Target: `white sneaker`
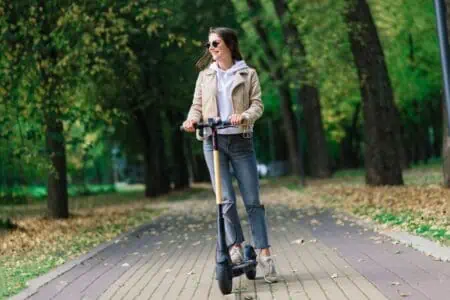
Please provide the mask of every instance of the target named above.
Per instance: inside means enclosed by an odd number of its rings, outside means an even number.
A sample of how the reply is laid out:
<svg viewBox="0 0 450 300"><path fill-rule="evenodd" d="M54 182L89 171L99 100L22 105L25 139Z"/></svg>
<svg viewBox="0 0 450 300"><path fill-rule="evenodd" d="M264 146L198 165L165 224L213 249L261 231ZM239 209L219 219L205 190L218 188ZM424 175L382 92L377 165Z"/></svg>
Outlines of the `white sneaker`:
<svg viewBox="0 0 450 300"><path fill-rule="evenodd" d="M259 259L259 263L262 269L264 274L264 278L266 282L271 283L277 282L278 278L277 273L275 266L274 260L273 260L272 256L261 256L260 254Z"/></svg>
<svg viewBox="0 0 450 300"><path fill-rule="evenodd" d="M230 254L231 260L233 265L240 264L243 260L243 251L242 247L238 247L232 246L230 250Z"/></svg>

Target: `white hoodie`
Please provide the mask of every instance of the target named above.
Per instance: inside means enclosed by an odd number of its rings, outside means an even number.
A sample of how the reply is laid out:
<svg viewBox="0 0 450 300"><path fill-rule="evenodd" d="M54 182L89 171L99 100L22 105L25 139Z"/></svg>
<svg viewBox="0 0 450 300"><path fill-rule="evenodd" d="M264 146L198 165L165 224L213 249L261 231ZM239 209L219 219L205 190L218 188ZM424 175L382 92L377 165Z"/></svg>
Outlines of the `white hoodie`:
<svg viewBox="0 0 450 300"><path fill-rule="evenodd" d="M240 60L235 62L230 68L225 71L219 68L216 62L212 63L210 66L210 68L216 71L217 77L217 99L219 115L221 120L225 121L229 119L233 112L233 108L232 103L231 94L236 72L237 72L248 67L244 60ZM244 132L241 127L232 127L218 130L218 134L236 134Z"/></svg>

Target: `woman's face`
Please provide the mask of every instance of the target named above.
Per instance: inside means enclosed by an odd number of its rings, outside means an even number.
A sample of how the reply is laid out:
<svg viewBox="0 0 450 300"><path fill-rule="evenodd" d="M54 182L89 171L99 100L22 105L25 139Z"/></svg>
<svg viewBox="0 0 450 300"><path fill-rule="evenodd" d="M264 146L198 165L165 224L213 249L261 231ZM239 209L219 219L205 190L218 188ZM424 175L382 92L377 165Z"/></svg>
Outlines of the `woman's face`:
<svg viewBox="0 0 450 300"><path fill-rule="evenodd" d="M227 58L227 57L231 58L231 52L230 50L220 36L215 33L211 33L209 36L209 51L212 56L213 60L218 61L220 61Z"/></svg>

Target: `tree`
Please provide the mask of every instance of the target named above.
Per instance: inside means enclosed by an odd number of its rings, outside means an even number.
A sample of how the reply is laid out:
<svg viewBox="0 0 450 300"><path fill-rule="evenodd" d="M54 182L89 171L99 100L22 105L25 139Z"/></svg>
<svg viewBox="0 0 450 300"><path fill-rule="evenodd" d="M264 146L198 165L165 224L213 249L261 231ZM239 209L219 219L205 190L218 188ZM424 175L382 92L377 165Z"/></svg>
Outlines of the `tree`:
<svg viewBox="0 0 450 300"><path fill-rule="evenodd" d="M349 38L356 67L357 67L363 104L365 148L366 183L372 185L396 185L403 184L402 176L397 145L398 128L395 127L398 123L391 84L385 61L383 51L376 27L372 17L370 9L366 0L347 0L348 6L344 15L349 27Z"/></svg>
<svg viewBox="0 0 450 300"><path fill-rule="evenodd" d="M247 0L250 20L253 25L254 29L259 37L261 45L264 51L265 58L259 57L257 61L270 76L274 82L276 82L279 93L283 124L286 141L288 148L288 152L290 167L293 174L302 176L303 172L303 167L301 163L301 159L299 154L298 141L298 130L295 125L295 117L292 109L291 94L289 83L285 77L285 71L282 66L282 61L270 43L269 36L262 22L262 8L258 0Z"/></svg>
<svg viewBox="0 0 450 300"><path fill-rule="evenodd" d="M98 58L98 54L106 49L100 47L102 40L92 41L98 31L94 16L88 13L88 4L79 5L70 1L53 2L40 0L36 1L18 1L7 4L0 2L1 14L3 24L2 39L2 46L7 58L6 67L0 70L1 77L8 77L12 80L3 83L5 92L1 99L14 107L21 119L32 120L36 125L28 128L27 137L39 136L43 130L48 164L48 209L50 217L59 218L67 218L69 214L68 207L66 148L65 126L71 122L88 122L93 119L102 119L110 115L96 108L95 99L76 97L78 89L89 82L96 73L104 72L108 69L105 62ZM41 150L30 143L21 156L27 160L41 155ZM119 44L116 48L120 52L124 46ZM112 32L116 31L118 25L114 25Z"/></svg>
<svg viewBox="0 0 450 300"><path fill-rule="evenodd" d="M325 178L331 175L328 156L327 146L323 126L320 101L318 88L308 78L308 73L314 72L307 61L306 50L302 40L301 35L293 21L292 14L289 10L287 0L273 0L275 9L281 24L285 45L288 49L292 63L287 69L293 69L294 77L299 83L301 88L299 90L297 100L299 101L298 105L303 108L303 116L305 120L305 126L307 133L307 138L308 160L310 172L313 177Z"/></svg>

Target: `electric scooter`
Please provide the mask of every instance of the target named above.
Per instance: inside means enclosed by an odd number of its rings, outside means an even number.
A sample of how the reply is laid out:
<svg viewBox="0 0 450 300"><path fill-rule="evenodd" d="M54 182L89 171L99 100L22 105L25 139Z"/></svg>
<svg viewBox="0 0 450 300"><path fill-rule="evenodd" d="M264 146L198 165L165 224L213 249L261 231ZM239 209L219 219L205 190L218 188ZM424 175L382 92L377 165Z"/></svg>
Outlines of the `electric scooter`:
<svg viewBox="0 0 450 300"><path fill-rule="evenodd" d="M220 174L219 154L217 136L217 130L234 126L228 121L222 121L219 119L209 118L207 123L199 123L195 124L196 130L200 130L200 135L202 135L203 129L207 128L211 129L212 135L214 166L215 190L217 209L217 235L216 258L216 278L218 282L219 288L224 295L230 294L232 290L232 279L245 273L247 278L250 280L256 279L257 256L254 248L250 245L246 245L244 248L244 258L242 264L233 265L229 254L229 250L226 243L225 228L223 213L222 194L222 190ZM179 129L183 130L182 125Z"/></svg>

